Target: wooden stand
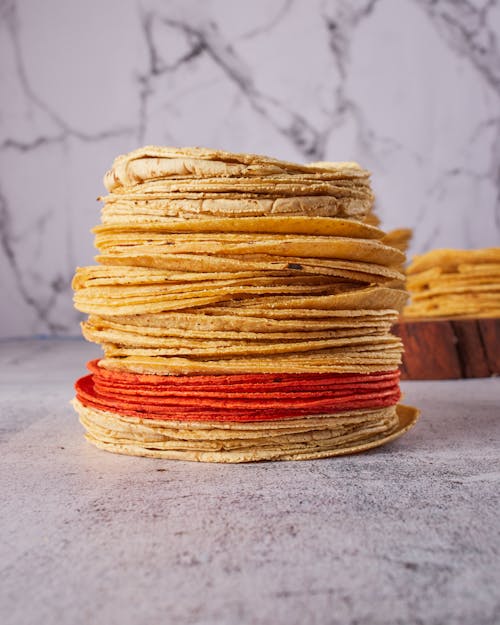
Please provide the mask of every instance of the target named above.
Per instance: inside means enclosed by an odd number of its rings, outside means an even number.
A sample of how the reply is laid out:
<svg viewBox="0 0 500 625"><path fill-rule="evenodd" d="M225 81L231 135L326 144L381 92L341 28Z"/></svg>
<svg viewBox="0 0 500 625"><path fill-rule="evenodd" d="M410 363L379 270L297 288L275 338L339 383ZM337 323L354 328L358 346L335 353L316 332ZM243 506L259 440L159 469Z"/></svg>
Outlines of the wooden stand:
<svg viewBox="0 0 500 625"><path fill-rule="evenodd" d="M435 380L488 377L500 374L500 319L451 319L412 321L401 321L393 328L393 332L402 338L405 348L401 372L402 379L411 380Z"/></svg>

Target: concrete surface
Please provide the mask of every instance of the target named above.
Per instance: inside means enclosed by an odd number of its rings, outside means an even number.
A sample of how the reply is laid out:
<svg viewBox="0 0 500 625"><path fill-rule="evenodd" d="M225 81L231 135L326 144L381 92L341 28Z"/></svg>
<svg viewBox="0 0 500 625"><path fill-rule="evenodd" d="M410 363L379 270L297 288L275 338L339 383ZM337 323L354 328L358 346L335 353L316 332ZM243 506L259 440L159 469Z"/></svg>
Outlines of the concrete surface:
<svg viewBox="0 0 500 625"><path fill-rule="evenodd" d="M73 379L84 372L84 362L99 351L79 340L0 342L1 438L0 622L4 625L53 623L122 625L147 623L206 624L218 625L247 623L298 624L495 624L500 622L499 458L500 382L493 379L461 382L405 383L406 401L420 406L423 414L416 428L398 441L363 455L310 462L229 466L183 463L112 455L98 450L83 441L82 431L68 403Z"/></svg>

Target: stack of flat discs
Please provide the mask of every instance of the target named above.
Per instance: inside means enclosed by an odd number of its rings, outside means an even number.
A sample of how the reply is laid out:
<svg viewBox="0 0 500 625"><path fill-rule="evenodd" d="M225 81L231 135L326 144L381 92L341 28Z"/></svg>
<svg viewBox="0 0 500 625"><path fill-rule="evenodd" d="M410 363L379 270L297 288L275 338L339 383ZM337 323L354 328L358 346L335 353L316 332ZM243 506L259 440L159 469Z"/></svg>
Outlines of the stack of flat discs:
<svg viewBox="0 0 500 625"><path fill-rule="evenodd" d="M403 376L408 379L447 379L467 377L486 377L500 374L500 247L472 250L438 249L416 257L407 269L407 286L411 296L411 303L404 308L403 315L396 332L403 338L406 347L403 365Z"/></svg>
<svg viewBox="0 0 500 625"><path fill-rule="evenodd" d="M407 270L407 286L411 296L411 302L404 310L404 317L409 318L448 317L500 317L500 247L471 250L437 249L414 258Z"/></svg>
<svg viewBox="0 0 500 625"><path fill-rule="evenodd" d="M415 423L416 410L398 405L401 341L389 332L407 298L399 269L405 254L383 243L384 232L362 222L374 202L367 172L352 163L301 165L259 156L194 148L184 149L149 147L118 157L104 181L110 195L104 198L101 225L95 228L98 266L78 268L73 282L76 308L90 315L82 327L86 339L102 344L104 359L89 363L90 374L77 382L74 404L91 442L104 449L129 454L191 460L231 462L271 459L302 459L323 457L367 449L396 437Z"/></svg>

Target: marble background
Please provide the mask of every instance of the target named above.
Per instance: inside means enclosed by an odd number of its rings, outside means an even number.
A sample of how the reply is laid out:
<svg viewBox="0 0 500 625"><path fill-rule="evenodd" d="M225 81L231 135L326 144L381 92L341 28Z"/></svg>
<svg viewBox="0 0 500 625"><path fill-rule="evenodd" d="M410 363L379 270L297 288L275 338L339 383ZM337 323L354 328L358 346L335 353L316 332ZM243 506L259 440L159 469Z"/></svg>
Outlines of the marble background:
<svg viewBox="0 0 500 625"><path fill-rule="evenodd" d="M86 0L0 0L0 336L25 336L33 334L78 335L78 315L72 310L70 282L75 265L92 263L92 237L87 230L100 219L96 196L103 191L102 176L116 155L146 143L207 146L264 153L295 160L356 160L372 171L378 209L385 227L408 226L414 228L413 253L441 246L472 247L500 244L500 0L185 0Z"/></svg>

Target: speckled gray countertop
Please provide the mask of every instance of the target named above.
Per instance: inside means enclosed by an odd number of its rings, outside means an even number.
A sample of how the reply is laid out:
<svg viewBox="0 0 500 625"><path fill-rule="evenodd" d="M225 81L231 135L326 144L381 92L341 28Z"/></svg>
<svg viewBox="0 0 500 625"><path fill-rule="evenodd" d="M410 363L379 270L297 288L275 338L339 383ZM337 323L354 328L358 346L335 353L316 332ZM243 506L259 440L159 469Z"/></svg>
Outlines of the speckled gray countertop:
<svg viewBox="0 0 500 625"><path fill-rule="evenodd" d="M102 452L87 444L69 403L73 379L84 372L84 362L98 353L97 348L79 341L30 341L0 343L1 458L0 621L3 625L20 624L231 624L406 624L496 624L500 622L500 539L499 534L500 430L500 380L403 384L407 402L422 407L422 417L415 429L394 443L362 455L310 462L236 465L210 465L125 457Z"/></svg>

